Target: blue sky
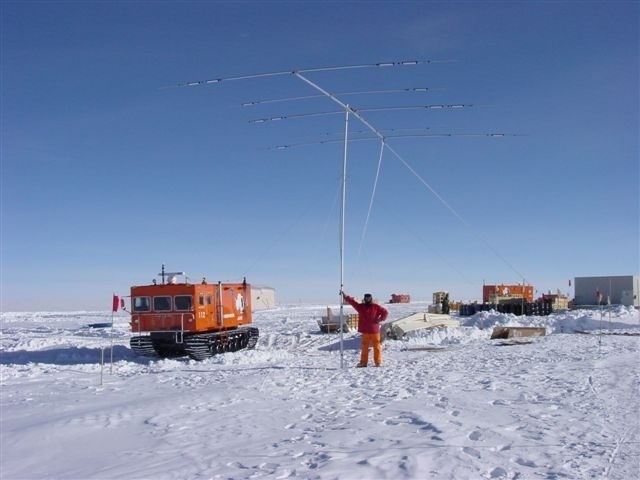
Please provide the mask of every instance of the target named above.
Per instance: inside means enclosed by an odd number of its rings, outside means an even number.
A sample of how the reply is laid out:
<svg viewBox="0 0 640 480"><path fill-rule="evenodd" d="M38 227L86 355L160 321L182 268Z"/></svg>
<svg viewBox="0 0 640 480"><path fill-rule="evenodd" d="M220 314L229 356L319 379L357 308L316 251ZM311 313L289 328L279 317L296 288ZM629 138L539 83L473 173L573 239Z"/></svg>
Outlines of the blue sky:
<svg viewBox="0 0 640 480"><path fill-rule="evenodd" d="M481 299L482 284L528 282L540 293L558 289L569 294L568 280L578 276L639 274L639 145L638 43L639 5L636 1L576 2L17 2L4 0L2 6L1 311L110 309L112 293L127 295L130 285L149 283L165 263L168 270L185 271L193 280L247 281L276 288L278 301L337 302L340 276L339 223L343 143L337 142L344 133L344 113L259 123L250 120L341 110L339 106L291 74L191 87L177 87L191 81L331 66L406 60L447 60L424 65L304 73L310 80L359 110L369 123L381 132L450 134L454 136L387 140L400 159L385 148L376 183L380 142L363 140L348 143L344 265L345 291L357 295L369 290L383 302L393 293L408 293L416 300L430 300L433 291L448 290L454 300ZM365 111L373 107L468 104L462 109ZM354 139L365 126L350 116L350 135ZM464 135L509 132L504 138ZM274 146L306 143L312 144L278 151ZM382 92L427 87L429 92ZM270 102L304 95L311 99ZM263 102L244 108L242 102Z"/></svg>

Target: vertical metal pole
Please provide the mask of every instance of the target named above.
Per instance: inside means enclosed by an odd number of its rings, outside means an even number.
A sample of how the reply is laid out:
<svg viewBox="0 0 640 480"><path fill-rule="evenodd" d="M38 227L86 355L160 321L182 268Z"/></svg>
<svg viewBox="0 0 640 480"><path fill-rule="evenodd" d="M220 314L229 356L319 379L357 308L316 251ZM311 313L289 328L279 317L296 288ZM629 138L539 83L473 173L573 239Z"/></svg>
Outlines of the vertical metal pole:
<svg viewBox="0 0 640 480"><path fill-rule="evenodd" d="M343 160L342 181L341 207L340 224L340 292L343 292L344 282L344 243L345 233L344 229L345 219L346 187L347 154L348 138L348 130L349 108L345 108L345 121L344 144ZM344 363L343 334L345 322L344 321L344 301L342 295L340 295L340 360L341 368L345 367Z"/></svg>
<svg viewBox="0 0 640 480"><path fill-rule="evenodd" d="M223 326L224 324L224 315L223 304L222 289L222 285L221 281L218 281L217 288L217 296L218 306L217 310L218 318L218 326Z"/></svg>
<svg viewBox="0 0 640 480"><path fill-rule="evenodd" d="M602 327L603 316L602 305L602 294L601 294L598 289L598 297L597 295L599 309L600 311L600 322L599 343L599 347L598 351L600 354L600 350L602 338Z"/></svg>
<svg viewBox="0 0 640 480"><path fill-rule="evenodd" d="M611 280L610 278L609 290L609 294L607 298L608 307L609 321L609 332L611 329L611 301L612 289Z"/></svg>

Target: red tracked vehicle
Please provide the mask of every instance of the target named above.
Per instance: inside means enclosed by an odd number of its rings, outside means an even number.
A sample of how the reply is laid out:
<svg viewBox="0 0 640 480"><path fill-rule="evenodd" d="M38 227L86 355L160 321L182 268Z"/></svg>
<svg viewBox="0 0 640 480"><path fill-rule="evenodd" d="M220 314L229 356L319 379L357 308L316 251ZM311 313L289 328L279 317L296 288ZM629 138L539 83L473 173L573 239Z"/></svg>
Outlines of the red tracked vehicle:
<svg viewBox="0 0 640 480"><path fill-rule="evenodd" d="M161 284L154 281L151 285L131 286L131 328L134 335L129 342L133 351L144 356L177 357L187 355L196 360L202 360L218 353L237 351L244 348L253 349L257 343L259 332L257 328L250 326L252 322L251 309L251 285L245 282L239 283L224 283L208 284L204 278L201 283L190 283L183 272L166 272L162 265ZM183 277L181 282L177 277Z"/></svg>

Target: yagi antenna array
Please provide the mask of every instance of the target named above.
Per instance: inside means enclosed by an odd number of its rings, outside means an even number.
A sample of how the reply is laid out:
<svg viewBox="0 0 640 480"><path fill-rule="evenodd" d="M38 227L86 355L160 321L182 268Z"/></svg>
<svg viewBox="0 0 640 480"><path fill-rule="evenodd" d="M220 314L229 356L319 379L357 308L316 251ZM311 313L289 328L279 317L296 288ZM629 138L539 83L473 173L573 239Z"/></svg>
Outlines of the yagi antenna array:
<svg viewBox="0 0 640 480"><path fill-rule="evenodd" d="M340 106L341 110L337 112L322 112L310 114L288 115L254 120L250 123L259 123L308 116L344 113L345 117L343 165L342 178L342 200L340 226L340 291L343 291L344 261L343 255L344 249L344 229L345 207L346 171L349 119L350 115L356 117L381 143L378 167L379 173L383 150L386 148L418 178L439 200L446 207L464 224L469 227L469 225L456 210L443 199L386 141L387 137L364 118L359 112L410 109L442 109L447 108L454 109L471 107L471 104L446 104L399 107L386 107L363 109L356 109L341 101L336 95L329 92L318 85L305 76L306 73L367 68L377 68L451 62L448 60L408 60L400 61L360 64L292 70L217 78L188 82L177 86L185 87L215 84L227 81L243 80L288 75L293 75L306 83L321 94ZM488 242L484 240L485 244L515 272L524 278L498 251L490 246ZM344 367L342 328L340 328L340 339L341 367ZM340 307L340 319L342 327L344 302L341 298ZM489 134L486 136L497 137L506 136L504 134ZM451 134L437 136L455 136ZM376 173L376 185L378 174ZM374 194L376 186L374 183Z"/></svg>

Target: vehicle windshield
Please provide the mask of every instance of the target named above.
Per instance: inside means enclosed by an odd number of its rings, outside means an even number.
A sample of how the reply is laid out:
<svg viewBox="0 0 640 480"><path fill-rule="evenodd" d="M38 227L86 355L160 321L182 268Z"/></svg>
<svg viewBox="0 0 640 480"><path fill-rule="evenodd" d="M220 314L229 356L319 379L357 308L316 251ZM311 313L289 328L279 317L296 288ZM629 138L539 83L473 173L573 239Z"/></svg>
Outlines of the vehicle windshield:
<svg viewBox="0 0 640 480"><path fill-rule="evenodd" d="M132 307L134 312L138 312L149 311L150 309L150 298L148 297L134 297L133 300L133 305Z"/></svg>

